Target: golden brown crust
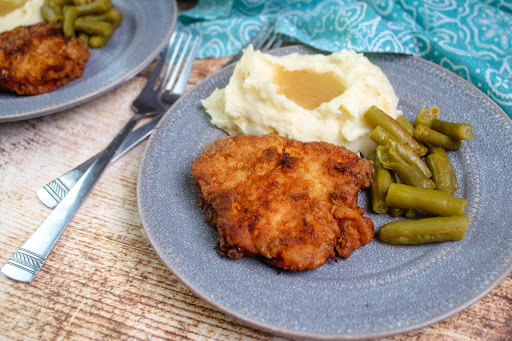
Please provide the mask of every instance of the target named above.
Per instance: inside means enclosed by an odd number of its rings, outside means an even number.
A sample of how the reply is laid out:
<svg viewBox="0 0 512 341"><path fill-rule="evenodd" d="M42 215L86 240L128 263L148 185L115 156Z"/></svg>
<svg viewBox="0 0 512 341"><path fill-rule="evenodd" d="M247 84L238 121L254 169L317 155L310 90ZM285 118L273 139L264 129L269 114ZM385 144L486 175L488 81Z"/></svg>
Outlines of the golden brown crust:
<svg viewBox="0 0 512 341"><path fill-rule="evenodd" d="M205 212L206 221L217 228L220 236L220 248L231 258L235 259L244 256L262 255L272 264L280 268L299 270L313 269L324 264L327 259L335 256L335 249L341 257L349 257L353 251L373 239L373 224L370 219L363 217L364 210L356 205L359 189L371 186L372 163L341 147L322 142L303 143L273 135L260 136L241 136L220 138L205 148L203 154L198 156L192 166L192 174L200 191L201 204Z"/></svg>
<svg viewBox="0 0 512 341"><path fill-rule="evenodd" d="M0 34L0 87L4 87L21 95L35 95L50 92L74 79L82 76L86 63L90 57L90 53L86 44L80 39L76 38L68 40L52 24L42 23L31 26L21 26L9 31Z"/></svg>

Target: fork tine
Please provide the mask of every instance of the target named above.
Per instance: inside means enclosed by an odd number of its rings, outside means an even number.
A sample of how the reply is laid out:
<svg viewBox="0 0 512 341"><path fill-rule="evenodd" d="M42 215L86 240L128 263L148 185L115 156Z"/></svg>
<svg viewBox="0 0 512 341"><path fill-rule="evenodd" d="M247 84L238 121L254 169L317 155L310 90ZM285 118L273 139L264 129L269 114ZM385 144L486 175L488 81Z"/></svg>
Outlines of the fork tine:
<svg viewBox="0 0 512 341"><path fill-rule="evenodd" d="M174 87L173 93L182 95L188 82L188 80L199 46L200 40L197 36L194 41L191 46L192 46L182 71L179 78ZM165 88L171 90L169 86Z"/></svg>
<svg viewBox="0 0 512 341"><path fill-rule="evenodd" d="M263 43L261 48L260 46L260 50L262 51L266 51L270 49L270 48L277 38L277 36L276 35L272 35L268 40L264 46Z"/></svg>
<svg viewBox="0 0 512 341"><path fill-rule="evenodd" d="M170 82L166 85L165 90L161 94L160 99L164 104L170 105L174 103L184 92L186 86L188 82L189 77L197 51L201 39L197 36L193 42L187 50L183 50L182 56L186 59L185 63L182 69L180 71L180 65L176 65L174 69L173 73L179 73L179 78L175 84L171 84Z"/></svg>
<svg viewBox="0 0 512 341"><path fill-rule="evenodd" d="M170 52L176 38L176 33L174 32L169 39L165 47L161 51L159 60L144 87L140 92L137 97L132 103L132 107L135 112L138 112L138 108L142 105L145 105L145 98L155 94L155 85L159 79L162 72L167 72L170 64L166 61L167 57L166 57Z"/></svg>
<svg viewBox="0 0 512 341"><path fill-rule="evenodd" d="M272 32L274 28L274 24L270 23L272 22L267 22L253 38L245 45L241 48L239 52L232 57L226 64L227 65L234 63L241 59L242 55L243 57L244 48L251 44L253 45L255 49L260 49L258 48L262 46L261 45L268 37Z"/></svg>
<svg viewBox="0 0 512 341"><path fill-rule="evenodd" d="M166 61L166 57L170 52L171 48L173 45L176 38L176 32L174 32L169 39L166 45L162 51L159 60L145 86L148 88L153 89L161 73L167 69L169 65Z"/></svg>
<svg viewBox="0 0 512 341"><path fill-rule="evenodd" d="M276 49L280 47L281 47L282 43L283 45L283 40L281 39L277 39L273 46L272 45L272 49Z"/></svg>
<svg viewBox="0 0 512 341"><path fill-rule="evenodd" d="M155 92L161 92L163 88L163 84L167 83L168 80L172 69L172 65L174 64L176 59L182 48L181 49L181 44L185 36L184 33L180 33L178 40L175 44L171 45L173 50L169 49L168 54L166 57L166 63L168 67L167 68L164 75L163 76L160 84L157 88L156 86Z"/></svg>
<svg viewBox="0 0 512 341"><path fill-rule="evenodd" d="M269 22L264 28L263 30L259 32L252 42L253 45L255 50L261 49L261 48L264 43L271 35L275 27L275 25Z"/></svg>
<svg viewBox="0 0 512 341"><path fill-rule="evenodd" d="M165 89L166 91L172 89L172 88L177 77L184 59L189 45L192 38L192 37L193 36L189 35L186 40L183 46L179 48L180 55L174 66L172 74L168 80L166 79L163 81L160 89L162 90Z"/></svg>
<svg viewBox="0 0 512 341"><path fill-rule="evenodd" d="M277 35L273 34L272 36L267 42L260 50L263 52L274 49L279 48L282 44L283 42Z"/></svg>

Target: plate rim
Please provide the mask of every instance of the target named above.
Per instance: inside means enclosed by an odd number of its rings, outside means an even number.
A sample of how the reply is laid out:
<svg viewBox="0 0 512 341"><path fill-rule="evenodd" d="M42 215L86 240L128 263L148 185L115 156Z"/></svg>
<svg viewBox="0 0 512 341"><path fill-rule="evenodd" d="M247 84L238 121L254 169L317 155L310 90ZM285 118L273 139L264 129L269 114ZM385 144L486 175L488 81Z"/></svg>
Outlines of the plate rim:
<svg viewBox="0 0 512 341"><path fill-rule="evenodd" d="M154 50L145 57L142 61L125 72L119 77L113 79L100 88L89 91L82 95L52 106L26 111L22 113L5 116L0 116L0 123L13 122L31 119L57 113L64 110L72 108L96 98L110 91L123 84L135 76L152 62L158 55L176 27L178 14L178 9L176 0L164 0L161 2L165 3L169 2L172 9L172 19L171 17L169 28L165 35L165 39L158 43ZM127 46L129 47L133 42ZM125 51L121 55L127 52Z"/></svg>
<svg viewBox="0 0 512 341"><path fill-rule="evenodd" d="M512 261L508 266L505 271L488 286L470 299L454 308L432 318L409 326L376 332L355 335L349 334L321 334L276 327L249 318L233 310L216 300L210 297L199 288L190 282L183 273L168 261L149 230L146 216L143 211L141 186L144 166L148 159L147 154L153 142L155 134L151 134L142 156L137 179L137 201L143 227L152 247L164 264L176 278L198 297L226 315L234 317L240 324L280 336L287 337L304 338L318 340L355 340L388 337L407 333L421 329L442 321L466 309L480 300L499 285L506 278L512 273ZM417 56L397 53L360 52L364 55L380 55L401 56L414 59L418 62L429 65L441 72L449 73L451 77L468 85L477 93L491 103L496 109L496 114L512 125L512 118L491 98L473 84L454 72L436 63ZM226 69L234 69L234 65L226 65L196 84L189 92L209 81L219 73ZM289 50L292 54L294 49L306 48L319 53L326 53L308 46L299 44L286 46L273 51ZM172 113L172 106L159 123L155 132L157 134L166 117ZM187 93L175 103L177 104L185 98Z"/></svg>

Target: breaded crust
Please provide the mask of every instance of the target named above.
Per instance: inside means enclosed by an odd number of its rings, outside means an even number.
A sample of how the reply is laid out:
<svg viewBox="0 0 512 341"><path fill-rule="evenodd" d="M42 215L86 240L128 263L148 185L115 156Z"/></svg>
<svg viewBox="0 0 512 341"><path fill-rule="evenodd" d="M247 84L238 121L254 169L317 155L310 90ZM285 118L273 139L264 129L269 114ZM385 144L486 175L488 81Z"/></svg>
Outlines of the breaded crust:
<svg viewBox="0 0 512 341"><path fill-rule="evenodd" d="M0 34L0 86L22 95L35 95L50 92L74 79L82 76L86 63L90 57L90 53L86 44L80 39L76 38L67 40L53 24L42 23L31 26L21 26L9 31Z"/></svg>
<svg viewBox="0 0 512 341"><path fill-rule="evenodd" d="M357 206L357 197L360 189L370 187L372 180L373 164L342 147L323 142L304 143L272 135L260 136L223 137L204 148L203 154L198 156L192 166L192 174L200 192L200 204L204 209L206 221L217 229L220 236L220 249L232 259L248 256L262 255L269 263L281 268L295 270L315 269L337 254L347 259L354 250L368 243L373 237L373 222L363 215L365 210Z"/></svg>

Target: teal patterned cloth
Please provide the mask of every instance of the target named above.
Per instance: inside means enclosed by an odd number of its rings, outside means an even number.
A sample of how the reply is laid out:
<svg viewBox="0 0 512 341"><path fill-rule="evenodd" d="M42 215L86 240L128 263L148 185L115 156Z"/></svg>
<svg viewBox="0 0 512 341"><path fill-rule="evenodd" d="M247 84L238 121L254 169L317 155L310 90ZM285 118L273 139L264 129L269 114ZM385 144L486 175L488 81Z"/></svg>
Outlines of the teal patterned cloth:
<svg viewBox="0 0 512 341"><path fill-rule="evenodd" d="M300 42L328 52L338 51L344 48L364 52L394 52L415 55L434 62L456 73L474 84L503 108L512 119L512 0L362 0L310 1L276 0L200 0L194 8L179 15L178 30L185 30L201 36L201 46L198 54L199 58L228 56L237 53L268 20L276 22L276 30L287 42Z"/></svg>

